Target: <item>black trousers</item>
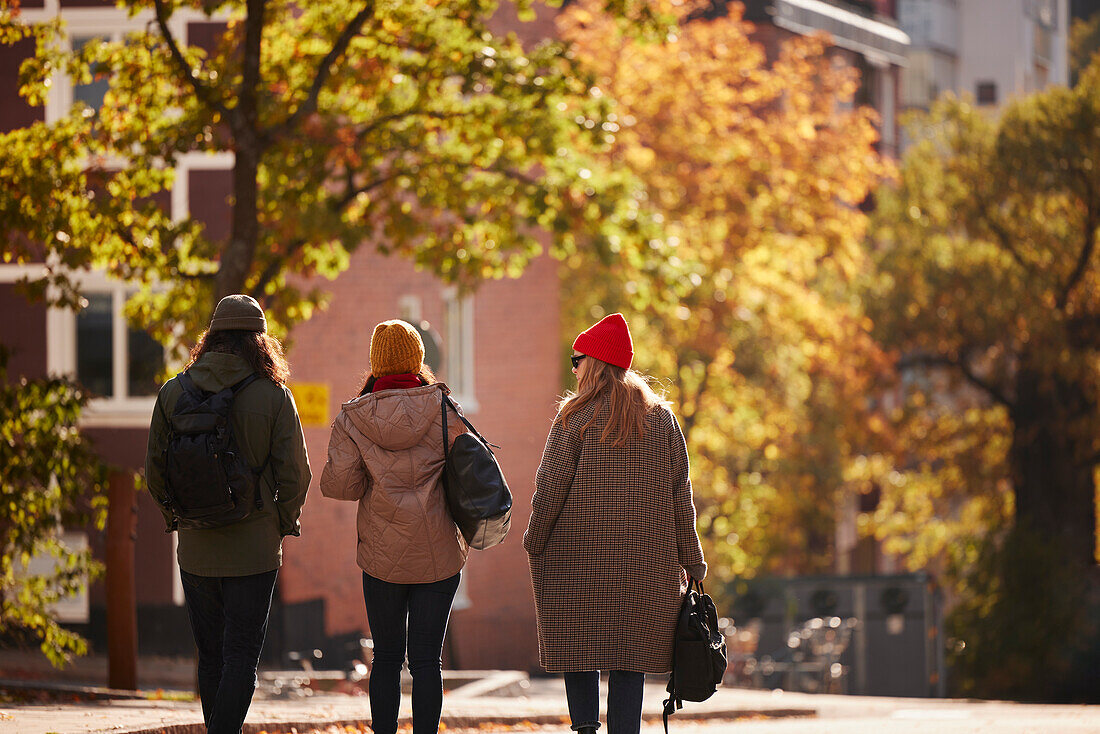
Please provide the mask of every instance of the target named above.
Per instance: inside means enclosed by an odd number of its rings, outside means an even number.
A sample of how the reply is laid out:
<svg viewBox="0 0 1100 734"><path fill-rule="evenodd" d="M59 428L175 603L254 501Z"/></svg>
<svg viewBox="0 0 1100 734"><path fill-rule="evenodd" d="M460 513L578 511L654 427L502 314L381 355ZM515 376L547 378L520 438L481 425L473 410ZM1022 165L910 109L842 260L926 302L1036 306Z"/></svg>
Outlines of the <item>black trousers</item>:
<svg viewBox="0 0 1100 734"><path fill-rule="evenodd" d="M416 584L396 584L383 581L363 573L363 590L369 624L374 646L374 656L369 683L369 694L373 734L394 734L397 729L400 700L400 672L407 655L413 682L412 702L413 716L413 734L435 734L438 730L442 705L442 648L453 600L459 584L460 574L434 583Z"/></svg>
<svg viewBox="0 0 1100 734"><path fill-rule="evenodd" d="M235 577L209 577L193 575L180 570L188 612L198 651L198 682L204 720L209 734L239 734L252 699L257 681L256 671L265 636L277 570L259 574Z"/></svg>
<svg viewBox="0 0 1100 734"><path fill-rule="evenodd" d="M609 672L607 712L608 734L639 734L644 686L644 674L639 672L614 670ZM576 731L584 727L599 727L599 670L598 671L566 672L564 676L569 711L573 730Z"/></svg>

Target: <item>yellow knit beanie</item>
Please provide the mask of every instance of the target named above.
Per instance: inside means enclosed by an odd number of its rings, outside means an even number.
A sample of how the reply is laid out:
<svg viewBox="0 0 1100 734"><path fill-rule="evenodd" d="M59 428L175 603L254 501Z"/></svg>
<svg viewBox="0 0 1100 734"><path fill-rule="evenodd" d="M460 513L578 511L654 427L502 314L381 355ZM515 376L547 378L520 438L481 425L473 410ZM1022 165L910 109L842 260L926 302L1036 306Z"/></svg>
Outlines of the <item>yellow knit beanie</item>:
<svg viewBox="0 0 1100 734"><path fill-rule="evenodd" d="M419 373L425 353L424 345L420 335L414 327L402 320L389 320L378 324L375 328L371 339L370 354L371 373L376 377L408 373L414 374Z"/></svg>

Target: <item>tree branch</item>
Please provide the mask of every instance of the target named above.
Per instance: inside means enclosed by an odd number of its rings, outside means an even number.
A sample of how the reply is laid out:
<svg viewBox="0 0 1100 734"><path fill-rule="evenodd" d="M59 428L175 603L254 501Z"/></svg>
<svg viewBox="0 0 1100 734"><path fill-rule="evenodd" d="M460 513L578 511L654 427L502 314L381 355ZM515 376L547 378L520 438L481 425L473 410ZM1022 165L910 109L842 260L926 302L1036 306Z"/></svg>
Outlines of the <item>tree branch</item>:
<svg viewBox="0 0 1100 734"><path fill-rule="evenodd" d="M182 54L179 47L171 33L168 24L169 15L163 0L154 0L155 11L157 24L168 47L170 53L180 72L194 90L196 95L204 104L220 113L228 119L232 116L231 111L213 95L213 89L207 86L192 74L190 66Z"/></svg>
<svg viewBox="0 0 1100 734"><path fill-rule="evenodd" d="M450 119L473 115L473 111L451 112L443 112L419 109L411 109L401 112L393 113L375 118L372 122L356 132L356 140L361 143L369 134L386 123L414 116L421 116L433 119Z"/></svg>
<svg viewBox="0 0 1100 734"><path fill-rule="evenodd" d="M683 417L685 441L688 441L696 423L697 418L700 408L700 403L707 390L710 374L709 363L704 363L704 367L703 376L697 389L693 397L693 408L691 414Z"/></svg>
<svg viewBox="0 0 1100 734"><path fill-rule="evenodd" d="M368 192L377 187L402 175L409 173L403 169L377 178L361 186L347 189L343 197L335 201L335 207L338 212L347 207L359 194Z"/></svg>
<svg viewBox="0 0 1100 734"><path fill-rule="evenodd" d="M288 245L285 252L275 257L265 268L261 274L256 284L252 287L250 295L257 300L263 298L266 285L273 280L285 264L285 261L302 248L308 241L304 238L297 238Z"/></svg>
<svg viewBox="0 0 1100 734"><path fill-rule="evenodd" d="M989 227L997 237L1002 248L1007 251L1016 263L1026 272L1033 273L1034 269L1032 265L1025 261L1019 251L1013 246L1011 237L1003 225L987 216L986 222Z"/></svg>
<svg viewBox="0 0 1100 734"><path fill-rule="evenodd" d="M1058 309L1062 310L1066 307L1074 289L1083 277L1095 248L1097 238L1096 233L1098 225L1098 217L1093 208L1088 205L1085 228L1085 240L1079 254L1073 271L1065 284L1057 301Z"/></svg>
<svg viewBox="0 0 1100 734"><path fill-rule="evenodd" d="M971 366L965 359L953 358L945 355L927 354L912 354L900 359L897 366L899 372L918 367L946 367L958 369L969 383L985 392L996 402L1010 409L1014 409L1014 403L996 386L976 374Z"/></svg>
<svg viewBox="0 0 1100 734"><path fill-rule="evenodd" d="M348 206L360 193L366 193L379 186L403 175L415 176L414 172L402 168L389 173L360 186L347 189L344 195L336 201L336 210L341 210ZM438 165L450 165L460 169L473 170L497 174L530 185L538 184L537 180L522 173L494 166L481 166L471 163L445 160L434 162Z"/></svg>
<svg viewBox="0 0 1100 734"><path fill-rule="evenodd" d="M360 31L364 23L374 14L375 0L368 0L364 8L351 19L338 37L333 46L319 64L310 89L305 100L287 119L264 132L263 137L268 144L275 142L294 129L304 117L316 111L320 92L331 75L333 66L343 55L354 38Z"/></svg>

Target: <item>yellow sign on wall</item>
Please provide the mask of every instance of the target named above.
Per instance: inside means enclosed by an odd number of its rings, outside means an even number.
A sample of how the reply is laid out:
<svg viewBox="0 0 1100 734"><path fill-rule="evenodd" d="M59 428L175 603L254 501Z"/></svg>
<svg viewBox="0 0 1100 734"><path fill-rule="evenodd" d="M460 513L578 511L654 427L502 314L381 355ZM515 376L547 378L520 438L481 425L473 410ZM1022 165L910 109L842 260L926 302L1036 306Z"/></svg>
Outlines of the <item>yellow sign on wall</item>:
<svg viewBox="0 0 1100 734"><path fill-rule="evenodd" d="M300 420L304 427L327 427L330 421L329 414L329 406L330 392L328 383L291 383L289 386L296 402Z"/></svg>

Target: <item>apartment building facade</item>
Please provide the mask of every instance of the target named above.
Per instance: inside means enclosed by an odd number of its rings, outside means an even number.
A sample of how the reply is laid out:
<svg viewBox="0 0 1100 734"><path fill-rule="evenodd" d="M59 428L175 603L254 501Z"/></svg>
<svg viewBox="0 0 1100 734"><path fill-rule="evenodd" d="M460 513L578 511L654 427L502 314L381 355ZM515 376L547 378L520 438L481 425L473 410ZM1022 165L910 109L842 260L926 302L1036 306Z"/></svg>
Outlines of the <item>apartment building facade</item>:
<svg viewBox="0 0 1100 734"><path fill-rule="evenodd" d="M992 108L1000 107L1014 97L1038 91L1052 84L1066 84L1068 80L1068 46L1069 0L897 0L899 23L912 40L909 57L901 78L901 105L903 109L927 109L940 94L949 91L972 96L977 104Z"/></svg>
<svg viewBox="0 0 1100 734"><path fill-rule="evenodd" d="M909 50L909 37L898 25L896 0L745 0L745 18L756 25L754 36L773 56L781 41L792 36L823 32L829 34L835 46L834 57L858 69L862 83L853 103L873 107L879 114L880 151L888 155L896 155L899 137L898 112L900 75L907 62Z"/></svg>

